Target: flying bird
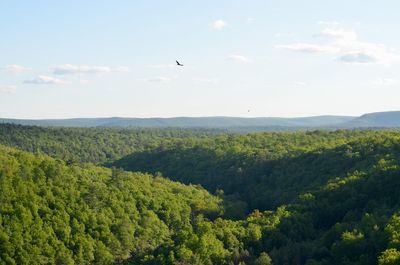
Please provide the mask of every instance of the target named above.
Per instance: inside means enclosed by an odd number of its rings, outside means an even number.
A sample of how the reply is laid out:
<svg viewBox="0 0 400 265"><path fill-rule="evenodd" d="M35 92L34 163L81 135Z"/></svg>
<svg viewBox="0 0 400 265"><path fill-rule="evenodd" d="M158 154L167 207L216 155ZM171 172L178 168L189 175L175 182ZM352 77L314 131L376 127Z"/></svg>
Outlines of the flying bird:
<svg viewBox="0 0 400 265"><path fill-rule="evenodd" d="M183 66L185 65L181 64L176 60L177 65L179 66Z"/></svg>

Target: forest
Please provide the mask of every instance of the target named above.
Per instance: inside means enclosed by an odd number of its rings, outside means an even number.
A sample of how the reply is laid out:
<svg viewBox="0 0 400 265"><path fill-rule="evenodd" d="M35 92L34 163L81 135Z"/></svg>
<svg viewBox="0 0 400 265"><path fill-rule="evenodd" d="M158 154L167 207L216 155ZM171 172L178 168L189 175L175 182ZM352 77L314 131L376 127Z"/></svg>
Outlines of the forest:
<svg viewBox="0 0 400 265"><path fill-rule="evenodd" d="M350 265L372 264L389 265L400 264L400 132L395 130L325 130L286 132L265 132L244 134L228 133L220 130L182 129L53 128L0 124L0 264L173 264L283 265L290 264L323 265L337 264Z"/></svg>

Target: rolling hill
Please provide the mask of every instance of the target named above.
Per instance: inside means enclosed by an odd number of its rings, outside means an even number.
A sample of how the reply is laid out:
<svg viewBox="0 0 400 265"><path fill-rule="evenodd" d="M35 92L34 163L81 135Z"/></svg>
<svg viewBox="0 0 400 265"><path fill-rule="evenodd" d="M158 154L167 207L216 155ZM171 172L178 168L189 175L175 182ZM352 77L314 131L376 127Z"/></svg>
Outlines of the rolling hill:
<svg viewBox="0 0 400 265"><path fill-rule="evenodd" d="M183 117L161 118L124 118L120 117L100 118L83 118L61 119L41 119L37 120L29 119L16 119L0 118L0 123L7 123L24 125L47 126L76 127L123 127L158 128L176 127L183 128L219 128L224 129L253 128L257 128L265 130L275 130L293 128L345 128L380 127L400 127L400 111L392 111L390 112L381 112L365 114L359 117L347 116L336 116L330 115L292 118L270 117L256 117L252 118L219 116L209 117Z"/></svg>
<svg viewBox="0 0 400 265"><path fill-rule="evenodd" d="M400 111L392 111L388 112L381 112L371 113L365 114L359 117L352 120L348 123L350 127L400 127Z"/></svg>
<svg viewBox="0 0 400 265"><path fill-rule="evenodd" d="M8 123L25 125L48 126L81 127L136 127L157 128L174 127L193 128L197 127L208 128L222 128L245 127L287 126L298 127L311 127L332 126L348 122L354 119L354 117L340 116L321 116L297 118L260 117L256 118L230 117L224 117L185 117L163 118L122 118L118 117L106 118L87 118L65 119L34 120L18 119L0 119L0 123Z"/></svg>

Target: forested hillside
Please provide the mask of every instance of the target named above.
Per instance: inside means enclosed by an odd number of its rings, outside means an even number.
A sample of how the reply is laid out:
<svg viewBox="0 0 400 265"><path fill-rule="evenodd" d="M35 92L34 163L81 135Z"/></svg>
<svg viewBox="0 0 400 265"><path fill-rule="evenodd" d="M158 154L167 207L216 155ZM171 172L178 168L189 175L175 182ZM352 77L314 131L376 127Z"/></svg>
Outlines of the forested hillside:
<svg viewBox="0 0 400 265"><path fill-rule="evenodd" d="M256 209L269 210L284 209L289 212L275 229L270 230L261 225L262 236L258 242L259 251L267 251L275 264L377 264L379 254L389 248L380 259L380 264L398 264L400 255L397 251L398 215L400 203L400 196L397 192L400 188L400 136L399 132L351 131L338 131L334 132L320 132L265 134L219 136L212 139L194 141L190 140L180 145L131 155L113 164L132 170L160 172L173 179L189 183L199 183L211 191L222 189L226 199L234 197L244 201L251 212ZM246 207L236 202L233 214L237 218ZM265 214L261 217L253 213L257 222L262 223L269 219Z"/></svg>
<svg viewBox="0 0 400 265"><path fill-rule="evenodd" d="M43 154L33 154L0 145L0 263L9 264L230 264L283 265L289 264L324 265L338 264L349 265L383 265L400 264L400 133L396 131L324 131L285 133L262 133L242 135L225 134L203 131L89 129L58 129L5 125L1 127L0 142L36 153L46 153L55 157L51 158ZM79 162L106 163L109 169ZM202 185L187 185L164 179ZM114 156L105 156L110 148ZM122 148L131 143L135 145Z"/></svg>
<svg viewBox="0 0 400 265"><path fill-rule="evenodd" d="M36 156L9 148L0 145L0 264L110 264L124 261L134 264L153 264L181 262L188 264L221 264L229 261L233 248L227 249L222 242L223 238L214 231L211 223L204 217L215 218L221 213L220 200L199 187L182 185L161 178L143 174L126 172L90 166L68 166L63 162L43 156Z"/></svg>
<svg viewBox="0 0 400 265"><path fill-rule="evenodd" d="M0 144L17 147L29 152L42 153L71 162L89 162L99 164L113 161L131 153L145 150L163 145L174 139L193 137L200 138L219 133L223 131L213 130L195 129L191 130L181 129L133 129L111 128L48 128L33 126L25 126L9 124L0 124Z"/></svg>
<svg viewBox="0 0 400 265"><path fill-rule="evenodd" d="M391 143L395 144L399 138L398 132L355 131L341 130L332 132L317 131L311 132L281 133L266 133L242 135L225 135L204 139L187 139L176 144L166 145L150 150L134 153L111 164L131 171L160 172L171 179L183 182L200 184L212 192L223 190L225 194L234 195L239 195L242 200L248 203L251 209L272 209L284 203L292 202L297 196L303 192L317 189L328 181L337 177L342 177L356 170L362 170L369 165L397 150L387 150L383 148Z"/></svg>

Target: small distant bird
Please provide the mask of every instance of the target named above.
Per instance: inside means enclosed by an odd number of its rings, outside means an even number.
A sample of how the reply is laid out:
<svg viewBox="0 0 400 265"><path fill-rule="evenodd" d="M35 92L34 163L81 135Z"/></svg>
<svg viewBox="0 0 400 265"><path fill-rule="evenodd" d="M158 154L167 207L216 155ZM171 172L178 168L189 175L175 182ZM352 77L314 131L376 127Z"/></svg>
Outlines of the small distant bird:
<svg viewBox="0 0 400 265"><path fill-rule="evenodd" d="M185 65L181 64L176 60L177 65L179 66L183 66Z"/></svg>

